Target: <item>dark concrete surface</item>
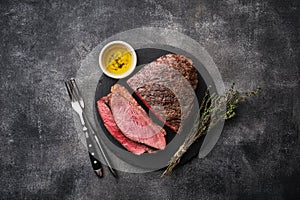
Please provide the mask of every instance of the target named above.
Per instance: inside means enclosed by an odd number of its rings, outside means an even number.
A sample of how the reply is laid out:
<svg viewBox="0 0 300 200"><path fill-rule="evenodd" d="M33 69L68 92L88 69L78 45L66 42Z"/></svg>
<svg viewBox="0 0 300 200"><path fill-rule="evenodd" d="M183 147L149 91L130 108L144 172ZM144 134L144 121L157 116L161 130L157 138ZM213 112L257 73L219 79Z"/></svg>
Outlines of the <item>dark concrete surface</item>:
<svg viewBox="0 0 300 200"><path fill-rule="evenodd" d="M219 1L215 0L171 1L145 0L139 1L96 1L33 1L2 1L0 3L0 120L0 199L300 199L300 193L300 118L299 47L300 18L299 1L283 1L237 0ZM240 106L236 118L226 123L221 138L211 153L205 159L196 159L178 168L169 176L160 179L161 171L142 174L119 173L120 178L117 182L110 174L106 173L105 178L101 180L94 175L85 149L74 130L73 116L63 82L67 79L75 76L82 60L95 46L108 37L122 31L143 26L150 26L174 29L191 37L200 43L210 54L218 66L226 86L235 81L238 88L244 91L259 86L263 87L261 94Z"/></svg>

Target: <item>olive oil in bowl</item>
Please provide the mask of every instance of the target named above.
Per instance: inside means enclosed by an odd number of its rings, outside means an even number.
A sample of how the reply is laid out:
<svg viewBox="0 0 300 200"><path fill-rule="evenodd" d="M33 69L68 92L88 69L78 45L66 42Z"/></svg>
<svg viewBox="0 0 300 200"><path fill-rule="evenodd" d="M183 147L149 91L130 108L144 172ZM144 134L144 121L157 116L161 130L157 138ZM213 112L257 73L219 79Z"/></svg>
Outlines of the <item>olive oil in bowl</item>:
<svg viewBox="0 0 300 200"><path fill-rule="evenodd" d="M136 65L136 54L133 48L128 44L122 41L115 41L108 44L102 49L100 54L99 59L100 66L104 73L109 76L113 78L117 78L117 79L126 77L127 76L133 71Z"/></svg>

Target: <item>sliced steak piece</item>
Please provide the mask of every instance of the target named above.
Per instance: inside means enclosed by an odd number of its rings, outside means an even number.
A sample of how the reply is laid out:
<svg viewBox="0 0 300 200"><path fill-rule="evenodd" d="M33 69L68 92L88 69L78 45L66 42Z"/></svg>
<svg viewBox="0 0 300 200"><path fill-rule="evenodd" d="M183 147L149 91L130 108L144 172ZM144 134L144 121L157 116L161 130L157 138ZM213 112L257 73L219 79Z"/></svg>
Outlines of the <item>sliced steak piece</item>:
<svg viewBox="0 0 300 200"><path fill-rule="evenodd" d="M158 149L164 149L166 145L165 135L166 133L164 129L158 125L154 123L151 119L131 95L126 88L118 84L116 84L111 88L110 107L112 112L116 123L119 128L126 137L134 141L145 144L151 147Z"/></svg>
<svg viewBox="0 0 300 200"><path fill-rule="evenodd" d="M110 109L106 102L108 102L109 98L107 97L103 97L97 101L97 105L98 111L103 121L105 126L111 135L121 144L129 151L137 155L143 154L145 152L149 150L150 149L146 146L133 141L124 136L123 134L116 124Z"/></svg>
<svg viewBox="0 0 300 200"><path fill-rule="evenodd" d="M180 132L184 123L189 115L193 106L196 101L196 96L194 91L197 87L198 81L198 74L191 60L183 55L172 54L168 54L146 65L137 73L132 77L127 80L128 84L149 108L151 110L157 115L159 119L176 132Z"/></svg>

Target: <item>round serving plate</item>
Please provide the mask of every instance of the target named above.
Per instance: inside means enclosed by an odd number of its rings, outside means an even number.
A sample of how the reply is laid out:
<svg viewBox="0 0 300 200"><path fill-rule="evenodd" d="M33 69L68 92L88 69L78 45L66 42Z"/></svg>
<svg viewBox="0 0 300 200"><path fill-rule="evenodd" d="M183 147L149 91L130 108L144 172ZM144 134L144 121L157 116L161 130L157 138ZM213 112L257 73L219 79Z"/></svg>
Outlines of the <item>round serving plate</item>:
<svg viewBox="0 0 300 200"><path fill-rule="evenodd" d="M153 121L163 126L167 133L166 136L167 147L163 150L159 150L154 153L145 153L141 155L136 155L126 150L118 141L114 139L105 127L97 109L97 100L109 94L112 86L117 83L126 87L129 91L133 93L126 83L128 78L118 80L109 77L103 74L100 78L95 91L95 104L94 115L97 126L98 133L102 140L113 153L121 159L135 166L151 170L158 169L165 167L172 156L184 141L191 128L191 123L195 118L198 107L205 93L207 86L199 71L198 74L198 85L195 94L197 97L197 101L193 107L186 124L183 125L182 131L178 134L175 133L167 127L162 124L146 107L144 107ZM147 64L157 59L158 57L175 52L168 51L163 49L155 48L144 48L136 50L138 61L136 69L129 78L141 69ZM194 156L199 152L203 138L201 138L187 152L182 159L181 163L184 163ZM182 52L182 54L190 58L191 56L186 52ZM143 108L143 103L137 99L139 103Z"/></svg>
<svg viewBox="0 0 300 200"><path fill-rule="evenodd" d="M166 166L169 159L181 144L187 133L190 128L189 126L182 134L177 134L171 141L167 138L169 143L165 150L152 155L147 153L141 156L137 156L127 151L115 141L106 133L98 113L95 105L98 98L107 94L111 86L115 80L107 78L100 69L99 64L99 54L105 45L112 41L121 40L130 44L136 51L138 55L137 71L142 65L151 62L160 56L169 53L182 54L192 59L195 67L204 81L200 82L196 93L201 95L200 91L204 92L206 85L211 86L208 93L214 93L218 95L223 95L225 91L224 83L218 69L209 53L195 40L186 35L175 30L155 27L142 27L124 31L116 34L104 40L98 45L83 59L75 77L78 85L81 90L86 104L85 109L87 116L92 126L96 129L96 133L99 137L104 149L105 149L113 167L118 170L130 173L144 173L159 169ZM223 128L224 122L222 121L211 130L210 126L206 135L191 146L189 150L181 160L183 164L192 157L198 154L198 158L203 158L212 150L219 138ZM78 137L84 147L86 146L84 134L82 134L81 125L77 115L74 114L74 122L78 133ZM96 157L105 164L104 160L101 155ZM197 100L201 99L200 95Z"/></svg>

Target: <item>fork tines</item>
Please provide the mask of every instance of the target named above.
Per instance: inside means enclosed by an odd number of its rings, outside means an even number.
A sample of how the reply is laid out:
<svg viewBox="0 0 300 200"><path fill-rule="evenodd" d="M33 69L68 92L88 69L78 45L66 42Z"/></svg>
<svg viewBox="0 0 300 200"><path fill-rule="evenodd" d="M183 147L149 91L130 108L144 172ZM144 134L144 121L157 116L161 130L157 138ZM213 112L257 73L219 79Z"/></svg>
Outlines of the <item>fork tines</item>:
<svg viewBox="0 0 300 200"><path fill-rule="evenodd" d="M73 97L76 101L81 101L82 96L81 95L81 94L74 78L69 79L71 80L65 82L69 93L70 97ZM81 102L80 103L80 106L83 107L83 105L81 105Z"/></svg>
<svg viewBox="0 0 300 200"><path fill-rule="evenodd" d="M71 100L73 99L73 95L70 87L69 81L66 81L65 83L67 90L69 96Z"/></svg>

